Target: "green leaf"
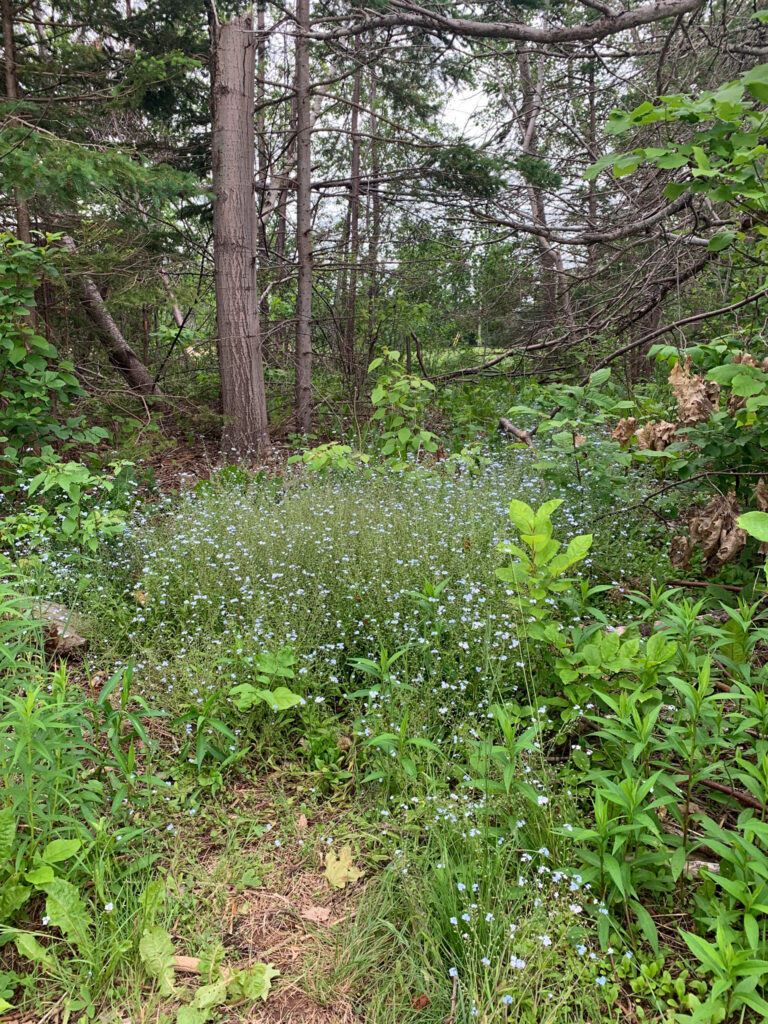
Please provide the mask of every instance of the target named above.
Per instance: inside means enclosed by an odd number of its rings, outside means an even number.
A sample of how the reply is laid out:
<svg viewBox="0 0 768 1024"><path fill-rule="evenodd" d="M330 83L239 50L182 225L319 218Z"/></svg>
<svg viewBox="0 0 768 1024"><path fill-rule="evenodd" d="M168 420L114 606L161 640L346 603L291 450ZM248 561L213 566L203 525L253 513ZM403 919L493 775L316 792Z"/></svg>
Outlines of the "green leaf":
<svg viewBox="0 0 768 1024"><path fill-rule="evenodd" d="M56 877L52 866L44 864L38 866L30 871L25 873L24 877L27 882L39 888L50 882Z"/></svg>
<svg viewBox="0 0 768 1024"><path fill-rule="evenodd" d="M15 816L13 807L8 807L0 811L0 864L10 860L16 828Z"/></svg>
<svg viewBox="0 0 768 1024"><path fill-rule="evenodd" d="M61 531L66 536L71 536L77 529L77 521L66 517L61 524Z"/></svg>
<svg viewBox="0 0 768 1024"><path fill-rule="evenodd" d="M64 879L56 878L40 887L46 894L46 912L51 926L59 928L66 938L82 952L86 949L89 943L89 932L92 922L76 886Z"/></svg>
<svg viewBox="0 0 768 1024"><path fill-rule="evenodd" d="M584 173L584 179L590 181L594 179L604 170L612 166L619 154L609 153L601 157L594 163L587 168Z"/></svg>
<svg viewBox="0 0 768 1024"><path fill-rule="evenodd" d="M762 542L768 541L768 513L757 511L750 511L739 516L737 522L739 527L743 529L751 536Z"/></svg>
<svg viewBox="0 0 768 1024"><path fill-rule="evenodd" d="M752 397L764 393L766 389L766 383L765 379L760 379L751 374L740 373L734 376L732 382L732 386L733 394L740 397Z"/></svg>
<svg viewBox="0 0 768 1024"><path fill-rule="evenodd" d="M183 1006L178 1009L176 1017L176 1024L206 1024L210 1018L210 1011L207 1009L201 1009L194 1006Z"/></svg>
<svg viewBox="0 0 768 1024"><path fill-rule="evenodd" d="M158 980L161 995L172 995L173 989L175 955L173 943L168 932L160 926L152 925L144 929L139 945L140 956L149 975Z"/></svg>
<svg viewBox="0 0 768 1024"><path fill-rule="evenodd" d="M640 927L644 935L656 954L659 952L659 938L657 929L654 921L648 910L638 900L631 900L630 905L636 916Z"/></svg>
<svg viewBox="0 0 768 1024"><path fill-rule="evenodd" d="M164 879L156 879L149 882L139 897L139 903L142 908L144 917L143 925L150 925L154 924L158 912L165 898L166 892L166 887Z"/></svg>
<svg viewBox="0 0 768 1024"><path fill-rule="evenodd" d="M614 176L617 178L634 173L643 161L643 157L636 154L625 154L617 158L614 164Z"/></svg>
<svg viewBox="0 0 768 1024"><path fill-rule="evenodd" d="M735 232L727 230L720 230L711 238L707 247L707 251L714 252L718 252L728 247L733 241L735 237Z"/></svg>
<svg viewBox="0 0 768 1024"><path fill-rule="evenodd" d="M676 882L684 869L686 858L686 851L684 846L680 846L674 852L670 860L670 870L672 879Z"/></svg>
<svg viewBox="0 0 768 1024"><path fill-rule="evenodd" d="M681 930L679 933L686 943L693 954L706 968L719 975L724 969L724 964L721 956L716 947L696 934Z"/></svg>
<svg viewBox="0 0 768 1024"><path fill-rule="evenodd" d="M607 367L604 367L592 373L589 378L589 382L590 386L598 387L606 382L611 377L611 369Z"/></svg>
<svg viewBox="0 0 768 1024"><path fill-rule="evenodd" d="M689 183L669 182L664 189L664 194L665 198L674 201L686 192L689 188Z"/></svg>
<svg viewBox="0 0 768 1024"><path fill-rule="evenodd" d="M257 963L242 971L236 971L233 978L230 982L229 989L230 996L235 1000L240 999L252 1000L259 999L266 1001L270 992L272 979L279 976L280 972L274 968L273 964Z"/></svg>
<svg viewBox="0 0 768 1024"><path fill-rule="evenodd" d="M19 932L13 940L19 955L34 962L39 963L48 969L51 969L56 966L56 960L49 950L42 946L32 934L27 932Z"/></svg>
<svg viewBox="0 0 768 1024"><path fill-rule="evenodd" d="M202 986L196 990L192 1005L195 1009L206 1010L224 1003L226 999L228 983L226 979L222 978L210 984Z"/></svg>
<svg viewBox="0 0 768 1024"><path fill-rule="evenodd" d="M301 703L303 698L299 695L291 691L286 687L278 687L274 690L260 690L256 691L259 697L273 709L279 711L289 709Z"/></svg>
<svg viewBox="0 0 768 1024"><path fill-rule="evenodd" d="M509 505L509 515L510 519L520 532L530 533L534 530L535 516L534 510L524 502L513 499Z"/></svg>
<svg viewBox="0 0 768 1024"><path fill-rule="evenodd" d="M5 881L0 889L0 922L6 921L12 918L13 914L23 906L32 891L29 887L23 885L17 881Z"/></svg>
<svg viewBox="0 0 768 1024"><path fill-rule="evenodd" d="M42 855L42 859L48 864L52 864L59 863L68 859L74 855L82 846L81 840L77 839L57 839L48 843Z"/></svg>
<svg viewBox="0 0 768 1024"><path fill-rule="evenodd" d="M624 880L620 866L616 859L611 854L606 854L604 858L604 865L608 873L614 884L622 896L626 898L626 893Z"/></svg>

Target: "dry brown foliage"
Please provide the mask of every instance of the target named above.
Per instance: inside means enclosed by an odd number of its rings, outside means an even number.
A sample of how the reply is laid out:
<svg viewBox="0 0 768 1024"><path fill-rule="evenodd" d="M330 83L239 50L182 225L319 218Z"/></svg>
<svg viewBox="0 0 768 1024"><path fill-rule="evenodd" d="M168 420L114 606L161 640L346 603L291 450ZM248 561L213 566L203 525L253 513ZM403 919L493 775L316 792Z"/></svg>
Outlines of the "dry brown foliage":
<svg viewBox="0 0 768 1024"><path fill-rule="evenodd" d="M638 422L636 417L622 417L618 422L611 435L612 439L618 441L623 445L629 445L638 427Z"/></svg>
<svg viewBox="0 0 768 1024"><path fill-rule="evenodd" d="M727 495L718 495L691 521L690 534L691 540L700 545L706 560L705 575L714 575L725 565L734 560L746 545L747 533L736 525L740 510L733 491L729 491Z"/></svg>
<svg viewBox="0 0 768 1024"><path fill-rule="evenodd" d="M649 423L634 432L638 442L638 448L642 450L663 451L675 440L676 424L664 420L657 423Z"/></svg>
<svg viewBox="0 0 768 1024"><path fill-rule="evenodd" d="M676 363L668 378L678 403L678 421L685 426L691 426L709 419L718 404L721 389L717 383L705 380L702 375L691 373L691 356L686 355L684 364Z"/></svg>
<svg viewBox="0 0 768 1024"><path fill-rule="evenodd" d="M690 538L682 535L673 537L670 544L669 557L672 566L676 568L687 568L689 564L693 548L693 544Z"/></svg>

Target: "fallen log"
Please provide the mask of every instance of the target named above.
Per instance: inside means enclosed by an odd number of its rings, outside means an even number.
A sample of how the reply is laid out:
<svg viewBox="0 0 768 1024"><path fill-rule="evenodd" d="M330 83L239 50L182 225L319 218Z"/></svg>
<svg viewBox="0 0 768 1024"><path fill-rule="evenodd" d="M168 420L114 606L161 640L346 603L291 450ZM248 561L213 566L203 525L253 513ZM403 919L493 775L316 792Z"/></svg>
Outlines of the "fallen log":
<svg viewBox="0 0 768 1024"><path fill-rule="evenodd" d="M529 447L534 448L532 432L518 428L508 419L503 417L499 419L498 429L502 432L511 435Z"/></svg>

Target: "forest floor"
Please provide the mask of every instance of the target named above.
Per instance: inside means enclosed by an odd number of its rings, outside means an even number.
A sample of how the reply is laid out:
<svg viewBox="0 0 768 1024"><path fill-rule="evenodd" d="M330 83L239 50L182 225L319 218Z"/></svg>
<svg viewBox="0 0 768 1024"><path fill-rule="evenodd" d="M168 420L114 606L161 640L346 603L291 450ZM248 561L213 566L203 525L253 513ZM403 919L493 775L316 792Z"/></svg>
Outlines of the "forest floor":
<svg viewBox="0 0 768 1024"><path fill-rule="evenodd" d="M132 788L105 826L113 836L135 828L134 846L109 863L109 922L96 959L115 958L114 934L126 942L99 994L75 958L55 981L43 973L12 1021L231 1022L321 1024L617 1021L663 1019L664 993L638 1000L630 983L639 967L659 960L642 939L611 932L614 949L597 937L604 899L583 877L569 835L591 805L593 785L583 777L594 752L559 736L551 681L537 676L538 653L517 639L515 597L494 573L508 559L497 546L514 535L506 510L510 500L564 499L553 517L558 540L595 534L586 568L600 595L572 588L583 609L597 601L607 624L637 619L625 594L669 573L655 518L597 517L620 498L612 480L579 466L548 474L537 452L498 450L476 476L427 471L289 482L267 474L254 483L242 470L222 470L174 495L140 507L126 533L85 572L64 557L48 559L38 576L39 593L77 610L88 624L87 663L69 666L72 682L86 690L95 673L132 663L131 694L154 713L136 772L150 783ZM163 992L137 956L148 885L163 882L155 919L173 944L172 986ZM196 992L253 964L270 964L276 973L260 998L227 996L196 1008ZM276 712L252 694L282 686L301 696L299 705ZM672 915L658 914L658 933L669 958L681 953ZM79 1019L72 996L86 986L92 1011ZM514 717L518 741L507 734L498 707ZM585 621L572 603L572 622Z"/></svg>

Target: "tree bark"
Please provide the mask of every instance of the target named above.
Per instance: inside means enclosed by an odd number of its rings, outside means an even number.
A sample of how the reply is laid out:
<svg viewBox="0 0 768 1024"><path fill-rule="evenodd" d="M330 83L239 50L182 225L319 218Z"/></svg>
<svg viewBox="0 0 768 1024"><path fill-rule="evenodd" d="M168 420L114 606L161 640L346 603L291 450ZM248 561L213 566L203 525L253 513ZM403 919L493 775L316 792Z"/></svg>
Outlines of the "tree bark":
<svg viewBox="0 0 768 1024"><path fill-rule="evenodd" d="M14 10L10 0L0 0L0 6L2 18L3 43L5 63L5 88L7 100L13 102L19 100L18 74L14 33ZM17 230L17 236L19 240L28 244L31 243L31 220L28 202L20 197L19 190L14 188L14 198L16 210Z"/></svg>
<svg viewBox="0 0 768 1024"><path fill-rule="evenodd" d="M540 66L535 84L528 51L523 44L517 43L516 49L520 74L522 98L520 117L520 127L522 138L521 153L535 158L539 156L538 137L538 117L543 101L543 57L540 58ZM575 322L571 305L568 284L561 255L544 234L536 235L545 287L545 305L549 322L555 323L561 314L571 334L575 329ZM541 186L528 182L527 186L532 222L547 231L548 226L544 194Z"/></svg>
<svg viewBox="0 0 768 1024"><path fill-rule="evenodd" d="M311 320L313 270L313 247L311 217L311 99L310 95L308 34L310 30L309 0L296 0L295 85L297 108L296 163L297 213L296 219L298 274L296 308L295 354L295 417L297 430L302 433L311 432L311 376L312 354Z"/></svg>
<svg viewBox="0 0 768 1024"><path fill-rule="evenodd" d="M118 369L132 389L142 395L154 395L158 396L162 394L149 371L124 337L107 307L96 284L88 274L82 275L83 289L82 303L88 317L97 329L100 338L107 352L110 362ZM72 253L76 253L76 245L70 236L65 235L61 238L65 248Z"/></svg>
<svg viewBox="0 0 768 1024"><path fill-rule="evenodd" d="M252 13L247 13L219 25L213 7L208 7L211 30L211 73L213 212L214 264L218 349L223 413L226 419L221 446L238 459L260 453L268 443L268 423L258 311L254 201L254 116L255 48Z"/></svg>
<svg viewBox="0 0 768 1024"><path fill-rule="evenodd" d="M343 362L354 402L356 398L359 378L356 353L356 304L358 277L358 266L360 242L359 235L360 180L361 144L359 125L362 69L359 63L354 74L351 114L351 154L349 212L349 274L343 344ZM355 58L359 59L360 42L358 37L355 41Z"/></svg>

